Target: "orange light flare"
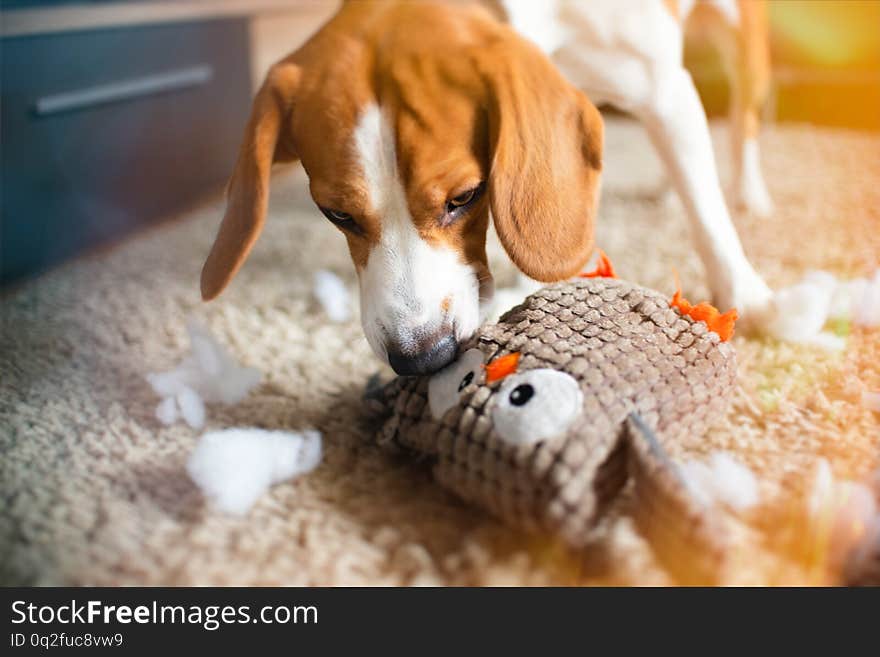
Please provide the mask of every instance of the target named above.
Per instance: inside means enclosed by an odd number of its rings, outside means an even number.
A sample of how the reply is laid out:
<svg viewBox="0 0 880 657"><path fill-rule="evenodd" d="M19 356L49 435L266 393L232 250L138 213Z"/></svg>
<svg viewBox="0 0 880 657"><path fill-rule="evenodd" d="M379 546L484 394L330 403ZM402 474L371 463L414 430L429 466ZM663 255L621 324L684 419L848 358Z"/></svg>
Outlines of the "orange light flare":
<svg viewBox="0 0 880 657"><path fill-rule="evenodd" d="M490 363L483 366L486 372L486 382L491 383L499 380L513 373L517 370L518 365L521 355L519 352L514 352L496 359Z"/></svg>
<svg viewBox="0 0 880 657"><path fill-rule="evenodd" d="M877 506L870 488L865 482L838 478L834 476L827 462L823 460L818 464L814 473L805 483L807 487L800 496L796 496L790 500L788 529L791 539L786 553L800 563L804 569L807 583L824 585L840 583L841 575L854 551L863 545L876 521ZM777 522L777 529L781 529L781 523Z"/></svg>
<svg viewBox="0 0 880 657"><path fill-rule="evenodd" d="M617 276L612 263L606 253L600 249L598 249L599 256L596 268L590 272L581 272L578 276L582 278L595 278L599 277L606 278L617 278Z"/></svg>
<svg viewBox="0 0 880 657"><path fill-rule="evenodd" d="M680 281L677 272L675 274L676 290L668 306L678 309L681 314L691 317L695 321L703 321L709 329L719 335L721 341L726 342L734 335L735 323L738 318L737 310L733 308L722 314L718 309L705 301L694 305L682 296Z"/></svg>

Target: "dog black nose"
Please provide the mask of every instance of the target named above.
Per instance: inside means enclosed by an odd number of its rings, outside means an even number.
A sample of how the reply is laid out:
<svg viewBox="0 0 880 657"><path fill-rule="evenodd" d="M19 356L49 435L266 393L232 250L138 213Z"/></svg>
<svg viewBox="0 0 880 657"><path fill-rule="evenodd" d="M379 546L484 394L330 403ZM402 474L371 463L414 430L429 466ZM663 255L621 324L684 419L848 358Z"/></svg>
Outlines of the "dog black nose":
<svg viewBox="0 0 880 657"><path fill-rule="evenodd" d="M388 352L389 364L398 375L407 376L413 376L429 374L440 370L452 361L456 356L458 344L454 334L449 333L427 341L414 354L406 353L399 349L390 347Z"/></svg>

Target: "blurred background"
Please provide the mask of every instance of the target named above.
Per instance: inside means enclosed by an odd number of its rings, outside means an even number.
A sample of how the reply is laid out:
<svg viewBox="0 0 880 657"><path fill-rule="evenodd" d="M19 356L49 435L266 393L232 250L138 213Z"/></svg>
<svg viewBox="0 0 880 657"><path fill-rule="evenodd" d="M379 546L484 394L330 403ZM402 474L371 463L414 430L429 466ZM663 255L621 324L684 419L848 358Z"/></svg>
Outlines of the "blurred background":
<svg viewBox="0 0 880 657"><path fill-rule="evenodd" d="M2 146L2 217L0 221L0 286L19 282L79 253L110 244L131 232L177 215L221 191L231 168L252 95L270 65L298 46L334 12L339 2L315 0L231 0L131 1L3 0L0 4L2 79L0 138ZM765 110L765 122L795 121L873 131L880 129L880 0L770 0L773 89ZM729 85L713 45L697 38L689 42L685 56L710 116L726 114Z"/></svg>

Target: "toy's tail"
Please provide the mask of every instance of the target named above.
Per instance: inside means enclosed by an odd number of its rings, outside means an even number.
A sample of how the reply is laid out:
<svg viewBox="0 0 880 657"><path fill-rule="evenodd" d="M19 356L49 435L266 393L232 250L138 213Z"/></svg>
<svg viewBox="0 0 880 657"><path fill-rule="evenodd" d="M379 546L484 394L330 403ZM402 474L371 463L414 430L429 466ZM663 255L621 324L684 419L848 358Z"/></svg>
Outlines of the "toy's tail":
<svg viewBox="0 0 880 657"><path fill-rule="evenodd" d="M630 413L626 423L630 469L635 485L635 519L639 528L650 542L658 557L680 582L691 585L718 584L722 577L731 543L724 523L707 507L693 497L678 467L666 453L654 432L637 413Z"/></svg>

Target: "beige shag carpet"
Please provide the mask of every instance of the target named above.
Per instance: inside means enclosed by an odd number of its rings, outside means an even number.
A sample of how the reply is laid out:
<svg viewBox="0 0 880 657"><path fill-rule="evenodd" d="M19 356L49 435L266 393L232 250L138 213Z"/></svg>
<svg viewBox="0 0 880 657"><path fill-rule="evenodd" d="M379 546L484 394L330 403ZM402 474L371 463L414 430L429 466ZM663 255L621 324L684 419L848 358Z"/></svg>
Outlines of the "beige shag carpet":
<svg viewBox="0 0 880 657"><path fill-rule="evenodd" d="M353 269L342 237L313 209L301 174L292 169L276 176L267 230L233 286L216 303L199 302L198 275L221 216L221 199L108 251L79 260L27 284L2 298L0 377L0 583L9 584L140 585L665 584L671 581L629 519L626 495L607 521L603 540L585 553L572 553L547 538L525 536L464 505L435 485L428 472L371 446L359 399L365 381L377 368L356 320L340 326L327 320L309 297L314 269L337 271L355 290ZM819 458L827 458L838 478L862 479L876 466L880 445L880 419L859 406L862 388L880 389L880 340L877 333L836 327L849 338L844 353L736 336L741 384L726 421L704 439L682 449L678 458L728 449L755 471L761 484L761 507L731 521L743 539L726 583L834 583L817 538L796 517ZM824 268L845 277L872 273L880 258L880 136L803 126L769 126L762 137L766 175L778 210L771 220L737 219L747 251L773 287L793 283L809 268ZM325 460L311 476L273 488L243 520L225 517L209 510L183 469L198 434L183 424L163 428L153 415L157 401L143 374L172 368L189 348L184 324L190 315L198 316L241 362L264 371L263 383L237 407L210 406L208 429L242 426L287 429L315 426L324 433ZM639 125L614 118L608 124L607 173L597 239L623 277L672 293L675 266L692 301L703 298L706 290L679 203L663 199L661 169ZM514 280L511 266L494 246L494 268L501 284ZM714 125L717 156L726 179L726 131Z"/></svg>

